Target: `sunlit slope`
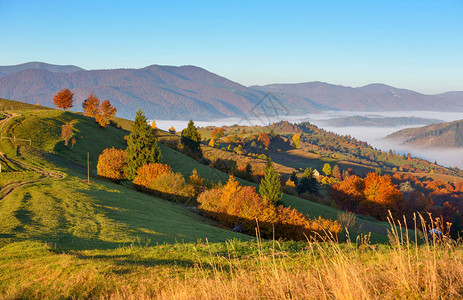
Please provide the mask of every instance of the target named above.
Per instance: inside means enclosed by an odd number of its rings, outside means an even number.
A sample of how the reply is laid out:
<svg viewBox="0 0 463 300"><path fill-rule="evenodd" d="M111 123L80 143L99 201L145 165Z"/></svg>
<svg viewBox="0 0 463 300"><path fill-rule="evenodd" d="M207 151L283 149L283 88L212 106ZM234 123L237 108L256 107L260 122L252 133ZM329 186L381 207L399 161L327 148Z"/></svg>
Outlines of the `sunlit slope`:
<svg viewBox="0 0 463 300"><path fill-rule="evenodd" d="M126 129L130 128L130 121L119 119L115 121L125 129L112 126L102 129L93 119L74 113L54 110L50 111L27 111L8 123L6 130L9 134L33 140L33 147L55 153L59 156L76 162L83 167L75 169L73 164L63 164L67 167L73 169L81 174L86 166L87 153L90 153L90 163L91 173L95 175L98 156L104 149L110 147L125 148L124 136L129 133ZM220 181L224 182L228 179L229 175L208 166L204 165L185 155L161 144L163 163L169 164L175 172L180 172L187 178L195 168L199 174L207 180L216 182ZM331 219L336 219L341 211L331 207L285 194L283 198L284 203L314 217L320 217ZM75 146L64 147L64 141L60 138L61 126L68 121L74 124L76 141ZM379 241L384 240L387 226L383 223L359 219L364 230L373 231ZM149 199L154 199L149 196L142 195L136 192L123 188L128 193ZM244 184L258 186L255 184L239 179ZM120 189L119 185L113 185ZM103 196L99 194L98 198Z"/></svg>
<svg viewBox="0 0 463 300"><path fill-rule="evenodd" d="M123 137L128 133L121 129L111 126L107 126L107 128L102 128L91 118L74 113L55 110L38 110L34 111L23 111L5 125L4 135L19 138L30 140L32 141L32 148L54 153L74 161L82 165L86 165L87 159L87 153L89 153L90 161L95 168L98 156L105 148L113 147L120 148L126 148ZM64 146L64 141L61 137L61 130L63 125L68 122L73 123L75 144L70 141L68 147ZM27 148L29 143L23 142L22 147Z"/></svg>
<svg viewBox="0 0 463 300"><path fill-rule="evenodd" d="M18 101L11 100L0 98L0 111L10 111L31 110L53 110L53 108L45 107L43 106L30 104Z"/></svg>
<svg viewBox="0 0 463 300"><path fill-rule="evenodd" d="M229 175L222 172L199 163L195 160L169 148L163 145L161 145L163 156L163 161L171 165L174 170L188 176L193 169L197 169L198 173L207 180L216 182L220 181L224 182L228 179ZM287 194L283 194L283 201L285 205L288 205L311 217L317 217L321 216L322 218L336 220L342 211L332 207L293 196ZM386 223L363 218L359 216L357 219L358 224L364 232L372 232L372 240L376 242L387 242L387 230L391 227ZM241 179L237 178L242 184L255 186L258 190L258 185Z"/></svg>
<svg viewBox="0 0 463 300"><path fill-rule="evenodd" d="M20 150L16 151L14 145L6 139L1 142L0 149L12 161L17 161L22 167L35 165L38 160L42 162L41 167L44 171L55 169L55 160L46 161L47 156L34 156L45 153L54 153L55 158L63 157L60 167L63 178L42 176L40 181L15 188L8 196L0 200L0 244L26 240L35 240L55 244L61 248L74 249L104 249L133 244L143 244L170 243L202 239L217 242L233 238L250 239L250 237L217 227L215 223L199 216L176 204L138 192L128 187L93 178L91 183L86 183L86 176L70 160L85 165L87 151L91 154L91 167L95 169L98 155L103 149L113 146L120 148L125 148L124 137L128 132L112 126L102 129L92 119L73 113L51 110L21 111L5 125L4 134L18 138L31 139L33 148L29 149L28 143L20 143ZM34 176L34 172L11 167L8 172L0 174L0 185L11 181L34 180L41 176ZM63 141L60 137L61 127L65 122L73 122L77 141L74 147L65 147Z"/></svg>
<svg viewBox="0 0 463 300"><path fill-rule="evenodd" d="M436 124L415 128L407 128L393 133L387 136L386 139L394 140L402 143L408 145L421 148L463 148L463 120L458 120L456 121Z"/></svg>
<svg viewBox="0 0 463 300"><path fill-rule="evenodd" d="M60 180L49 180L42 183L21 188L0 201L0 239L3 243L24 240L35 240L55 244L60 247L74 249L97 249L113 248L125 245L136 244L145 244L168 243L206 239L212 242L224 241L233 238L249 239L245 236L213 226L208 221L180 206L170 202L137 192L119 185L104 181L97 180L93 183L88 184L82 178L74 176L69 176Z"/></svg>

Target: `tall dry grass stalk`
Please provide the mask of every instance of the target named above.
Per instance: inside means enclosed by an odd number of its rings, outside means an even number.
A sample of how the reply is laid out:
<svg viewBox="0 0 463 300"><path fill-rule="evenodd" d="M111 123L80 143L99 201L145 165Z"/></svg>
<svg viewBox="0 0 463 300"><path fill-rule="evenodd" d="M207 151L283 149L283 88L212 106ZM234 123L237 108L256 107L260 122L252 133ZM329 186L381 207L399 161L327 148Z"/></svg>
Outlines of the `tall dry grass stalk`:
<svg viewBox="0 0 463 300"><path fill-rule="evenodd" d="M209 269L199 265L189 277L170 279L167 285L150 296L162 299L402 299L406 298L419 299L461 298L463 294L463 255L461 246L454 242L434 238L430 239L425 235L419 236L416 229L413 241L410 237L410 232L403 227L404 223L391 218L390 245L386 247L371 245L363 238L358 239L356 243L341 244L331 241L324 243L308 242L306 251L298 255L289 256L280 251L279 242L274 242L275 246L269 255L259 251L259 255L248 260L228 258L226 267L220 266L211 259ZM138 298L147 295L120 290L111 296L117 299ZM423 233L436 226L433 222L426 222L422 216L418 215L419 222L423 227ZM262 241L258 238L257 242L261 245Z"/></svg>
<svg viewBox="0 0 463 300"><path fill-rule="evenodd" d="M227 253L205 255L198 250L197 265L181 270L171 265L135 268L126 274L102 271L102 269L86 268L80 274L76 273L79 267L73 267L74 273L70 276L63 275L41 290L41 295L22 286L10 288L7 298L32 298L36 297L55 298L142 299L407 299L450 299L461 298L463 294L463 249L460 243L440 238L429 238L418 231L408 232L403 226L405 221L391 220L390 245L370 245L366 236L355 241L341 244L334 241L320 242L309 241L303 251L295 252L282 250L286 244L281 244L277 241L263 242L257 233L257 248L256 255L243 256L237 248L247 244L229 242ZM435 228L434 220L426 223L423 217L418 215L415 220L415 224L421 224L423 232L427 232L429 228ZM79 287L72 283L84 276L86 280L78 280ZM194 246L208 249L208 244ZM72 260L66 263L73 265ZM55 289L54 294L49 291Z"/></svg>

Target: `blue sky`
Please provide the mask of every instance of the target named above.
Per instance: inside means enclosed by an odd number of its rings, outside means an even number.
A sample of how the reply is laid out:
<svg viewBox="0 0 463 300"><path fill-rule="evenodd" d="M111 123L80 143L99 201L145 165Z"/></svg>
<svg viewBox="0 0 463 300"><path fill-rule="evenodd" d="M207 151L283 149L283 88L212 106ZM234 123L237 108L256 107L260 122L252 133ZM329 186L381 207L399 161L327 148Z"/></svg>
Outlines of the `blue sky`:
<svg viewBox="0 0 463 300"><path fill-rule="evenodd" d="M88 1L44 1L0 0L0 65L10 65L32 61L41 61L56 64L73 64L88 69L115 68L139 68L152 64L175 65L197 65L245 85L318 81L354 86L378 82L431 94L452 90L463 90L463 1L329 1L293 1L289 4L282 1Z"/></svg>

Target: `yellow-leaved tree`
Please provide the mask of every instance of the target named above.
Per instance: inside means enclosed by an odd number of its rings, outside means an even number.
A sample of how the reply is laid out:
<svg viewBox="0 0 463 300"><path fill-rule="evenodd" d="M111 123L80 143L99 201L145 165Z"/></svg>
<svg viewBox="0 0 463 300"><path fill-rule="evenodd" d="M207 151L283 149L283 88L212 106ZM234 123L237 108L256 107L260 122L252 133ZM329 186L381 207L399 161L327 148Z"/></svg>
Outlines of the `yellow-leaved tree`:
<svg viewBox="0 0 463 300"><path fill-rule="evenodd" d="M292 140L296 148L299 148L300 146L300 139L301 135L297 133L293 135Z"/></svg>
<svg viewBox="0 0 463 300"><path fill-rule="evenodd" d="M99 157L97 167L97 174L102 177L109 179L113 181L118 182L124 177L124 169L126 165L126 154L124 150L116 149L113 147L111 148L105 149Z"/></svg>

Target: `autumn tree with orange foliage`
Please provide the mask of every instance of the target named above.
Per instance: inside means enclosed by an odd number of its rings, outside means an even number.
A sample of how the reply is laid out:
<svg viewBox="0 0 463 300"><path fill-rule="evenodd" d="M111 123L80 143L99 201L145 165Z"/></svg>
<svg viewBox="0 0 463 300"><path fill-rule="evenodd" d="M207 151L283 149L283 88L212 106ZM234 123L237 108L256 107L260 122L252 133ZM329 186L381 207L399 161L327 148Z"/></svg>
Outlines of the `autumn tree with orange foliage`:
<svg viewBox="0 0 463 300"><path fill-rule="evenodd" d="M99 112L100 103L100 99L97 97L92 93L90 93L88 97L82 104L84 115L94 118L96 117L96 116Z"/></svg>
<svg viewBox="0 0 463 300"><path fill-rule="evenodd" d="M335 200L337 204L341 209L355 212L360 203L364 198L363 191L365 186L363 179L355 175L352 175L345 178L340 184L336 184L330 187L329 191L331 198Z"/></svg>
<svg viewBox="0 0 463 300"><path fill-rule="evenodd" d="M300 148L300 142L301 134L297 133L295 133L292 138L292 140L295 146L295 148Z"/></svg>
<svg viewBox="0 0 463 300"><path fill-rule="evenodd" d="M95 119L102 127L106 127L110 119L116 114L117 110L116 108L112 106L110 102L108 100L104 100L101 104Z"/></svg>
<svg viewBox="0 0 463 300"><path fill-rule="evenodd" d="M389 175L382 176L376 173L368 173L364 180L365 186L364 193L365 199L361 203L359 210L360 213L367 213L381 220L386 220L388 216L389 209L393 215L400 217L400 214L403 210L404 199L403 195L392 182Z"/></svg>
<svg viewBox="0 0 463 300"><path fill-rule="evenodd" d="M142 191L167 200L184 203L192 199L197 193L194 185L189 183L187 184L184 177L179 173L174 173L169 165L158 163L148 163L137 169L137 175L133 181L133 184ZM196 181L200 181L199 175Z"/></svg>
<svg viewBox="0 0 463 300"><path fill-rule="evenodd" d="M342 174L340 169L338 165L337 164L335 165L334 166L332 170L332 176L337 179L340 180L342 180Z"/></svg>
<svg viewBox="0 0 463 300"><path fill-rule="evenodd" d="M241 227L242 231L249 234L254 234L257 220L262 238L274 238L281 239L306 240L307 237L317 238L321 236L326 236L327 232L337 235L341 229L340 224L336 221L317 219L310 219L305 216L296 210L288 207L276 206L270 202L260 197L256 191L255 187L247 186L241 186L232 175L223 187L205 191L199 195L197 200L200 204L199 208L210 216L231 227L238 225L237 228Z"/></svg>
<svg viewBox="0 0 463 300"><path fill-rule="evenodd" d="M193 170L189 178L188 183L197 186L204 186L204 178L200 177L196 169L193 169Z"/></svg>
<svg viewBox="0 0 463 300"><path fill-rule="evenodd" d="M214 147L215 145L215 140L213 138L209 141L208 145L211 147Z"/></svg>
<svg viewBox="0 0 463 300"><path fill-rule="evenodd" d="M95 119L97 123L104 128L106 127L109 121L116 113L117 109L111 105L111 104L108 100L104 100L100 105L100 99L91 92L87 99L83 102L82 106L83 106L84 115L91 117Z"/></svg>
<svg viewBox="0 0 463 300"><path fill-rule="evenodd" d="M72 107L74 93L73 93L68 89L63 89L56 94L53 99L54 105L58 108L62 109L66 111L68 109Z"/></svg>
<svg viewBox="0 0 463 300"><path fill-rule="evenodd" d="M181 173L167 173L163 174L150 182L147 189L149 193L161 198L172 201L183 203L187 203L194 198L197 193L194 186L186 183L184 178Z"/></svg>
<svg viewBox="0 0 463 300"><path fill-rule="evenodd" d="M218 139L224 136L224 128L214 128L211 134L212 139Z"/></svg>
<svg viewBox="0 0 463 300"><path fill-rule="evenodd" d="M340 184L336 184L331 187L329 191L331 197L337 204L340 208L359 213L371 215L378 219L383 220L387 219L389 209L394 216L401 217L404 207L404 196L397 187L393 184L389 175L382 176L376 173L369 173L364 180L356 175L347 176Z"/></svg>
<svg viewBox="0 0 463 300"><path fill-rule="evenodd" d="M152 180L157 178L164 174L172 173L172 169L169 165L160 163L150 163L142 166L138 168L136 172L137 176L134 178L133 183L134 184L141 188L147 188Z"/></svg>
<svg viewBox="0 0 463 300"><path fill-rule="evenodd" d="M124 169L126 165L126 153L124 150L116 149L114 147L105 149L99 157L97 167L97 174L100 176L111 180L117 182L124 178Z"/></svg>
<svg viewBox="0 0 463 300"><path fill-rule="evenodd" d="M266 148L268 148L270 144L270 138L268 134L264 132L260 133L258 137L258 141Z"/></svg>
<svg viewBox="0 0 463 300"><path fill-rule="evenodd" d="M73 135L73 124L70 122L69 122L62 125L61 138L65 139L64 140L65 146L67 147L69 142L71 139Z"/></svg>

